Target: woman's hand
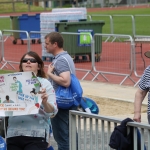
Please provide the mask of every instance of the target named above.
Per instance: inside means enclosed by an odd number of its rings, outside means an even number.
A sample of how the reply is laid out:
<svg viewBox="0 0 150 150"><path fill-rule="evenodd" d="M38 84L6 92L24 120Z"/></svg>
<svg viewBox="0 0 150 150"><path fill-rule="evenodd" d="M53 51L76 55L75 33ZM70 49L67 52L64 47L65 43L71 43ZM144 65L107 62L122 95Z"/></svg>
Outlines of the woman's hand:
<svg viewBox="0 0 150 150"><path fill-rule="evenodd" d="M42 103L44 107L45 112L50 113L54 112L54 108L51 104L47 102L48 98L48 96L46 92L46 89L42 89L41 91L41 95Z"/></svg>
<svg viewBox="0 0 150 150"><path fill-rule="evenodd" d="M48 97L47 92L46 94L46 89L42 89L40 93L41 93L42 105L43 103L43 105L47 103Z"/></svg>

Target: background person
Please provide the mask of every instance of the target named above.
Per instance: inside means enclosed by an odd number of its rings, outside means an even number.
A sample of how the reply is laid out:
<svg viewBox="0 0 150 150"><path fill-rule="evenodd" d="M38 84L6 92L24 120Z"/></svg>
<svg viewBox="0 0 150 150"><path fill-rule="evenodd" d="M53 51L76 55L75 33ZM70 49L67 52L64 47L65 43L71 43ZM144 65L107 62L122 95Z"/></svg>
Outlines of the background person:
<svg viewBox="0 0 150 150"><path fill-rule="evenodd" d="M138 89L135 94L134 107L134 115L133 120L137 122L141 122L141 109L142 103L144 99L148 92L148 105L147 116L149 124L150 124L150 66L148 66L145 70L140 80L139 84ZM145 52L145 56L149 58L150 58L150 51L146 51L148 52Z"/></svg>
<svg viewBox="0 0 150 150"><path fill-rule="evenodd" d="M68 61L72 71L74 75L75 73L75 68L73 60L67 52L63 50L63 39L59 32L52 32L45 36L45 47L48 53L50 53L54 55L54 58L52 64L49 65L47 73L53 86L56 92L58 86L60 85L65 87L69 87L70 85L71 78L70 73L70 69L67 62L63 57L65 57ZM53 132L54 138L56 141L58 145L58 150L69 150L69 110L74 109L72 110L76 110L78 108L62 109L59 108L57 115L53 118L51 119Z"/></svg>

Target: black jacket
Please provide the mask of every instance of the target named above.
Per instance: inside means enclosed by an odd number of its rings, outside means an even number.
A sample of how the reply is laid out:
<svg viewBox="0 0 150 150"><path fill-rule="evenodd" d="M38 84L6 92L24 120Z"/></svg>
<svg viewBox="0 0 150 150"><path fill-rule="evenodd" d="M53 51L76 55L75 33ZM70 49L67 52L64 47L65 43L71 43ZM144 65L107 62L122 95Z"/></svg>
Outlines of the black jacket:
<svg viewBox="0 0 150 150"><path fill-rule="evenodd" d="M110 141L109 146L114 149L119 150L134 150L134 145L133 142L134 144L133 140L134 142L133 131L133 127L130 127L130 131L128 135L127 132L127 128L126 124L129 122L133 122L133 120L129 118L126 118L126 119L122 121L120 125L115 127L113 132L112 133L111 138L110 136ZM137 130L137 145L138 143L137 148L139 150L141 150L141 138L139 130ZM146 148L144 145L144 150L146 150Z"/></svg>

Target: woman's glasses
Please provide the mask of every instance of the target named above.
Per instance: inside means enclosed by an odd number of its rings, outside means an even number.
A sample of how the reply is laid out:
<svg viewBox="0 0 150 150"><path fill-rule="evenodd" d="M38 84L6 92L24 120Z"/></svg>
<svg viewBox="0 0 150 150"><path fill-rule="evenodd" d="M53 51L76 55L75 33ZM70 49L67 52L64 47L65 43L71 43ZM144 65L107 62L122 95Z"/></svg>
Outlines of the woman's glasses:
<svg viewBox="0 0 150 150"><path fill-rule="evenodd" d="M32 58L24 58L22 61L22 63L27 63L29 61L32 63L36 63L37 62L36 59Z"/></svg>

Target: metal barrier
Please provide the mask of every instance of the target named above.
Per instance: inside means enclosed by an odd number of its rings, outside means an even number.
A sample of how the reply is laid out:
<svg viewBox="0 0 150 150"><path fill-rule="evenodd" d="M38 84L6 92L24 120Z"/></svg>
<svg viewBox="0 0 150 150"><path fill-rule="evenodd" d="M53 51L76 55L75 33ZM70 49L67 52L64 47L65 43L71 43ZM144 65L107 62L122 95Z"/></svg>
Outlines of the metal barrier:
<svg viewBox="0 0 150 150"><path fill-rule="evenodd" d="M99 150L97 149L105 150L109 150L111 149L108 144L109 144L111 134L115 127L120 124L122 120L117 119L103 116L91 114L86 113L77 111L70 111L69 114L69 128L70 146L70 150L76 150L78 146L78 150ZM133 127L134 150L138 150L137 144L137 140L138 136L137 134L137 130L138 128L141 134L141 141L140 139L141 145L141 150L144 150L144 144L148 150L149 148L150 150L150 126L147 124L132 122L128 122L127 124L128 128L127 132L129 133L131 131L130 128ZM74 140L77 139L79 140Z"/></svg>
<svg viewBox="0 0 150 150"><path fill-rule="evenodd" d="M136 35L134 38L135 46L134 50L135 49L133 54L135 55L133 55L134 59L134 72L135 76L140 78L141 77L146 67L149 66L150 62L150 59L143 56L145 52L149 50L149 48L150 36L141 35ZM140 79L139 79L135 85L134 86L134 87L137 86L138 82L139 84ZM140 54L141 55L136 55L136 54Z"/></svg>
<svg viewBox="0 0 150 150"><path fill-rule="evenodd" d="M110 150L109 146L108 145L111 133L114 127L118 125L116 124L120 124L121 120L119 120L102 116L91 114L86 113L77 111L70 111L69 114L69 130L70 146L70 150L76 150L78 146L78 150L97 150L99 149L104 150L104 148L108 150ZM78 133L78 138L77 136ZM79 139L77 140L74 139ZM78 145L77 142L77 141L78 141ZM76 133L77 131L77 135ZM84 119L81 119L82 118ZM111 124L112 123L114 124Z"/></svg>
<svg viewBox="0 0 150 150"><path fill-rule="evenodd" d="M42 56L42 43L45 42L41 40L42 36L41 34L43 34L43 32L35 31L31 31L30 33L29 31L30 41L31 39L30 46L30 50L34 51L40 55L38 56ZM46 32L45 34L47 34Z"/></svg>
<svg viewBox="0 0 150 150"><path fill-rule="evenodd" d="M92 20L92 16L91 15L87 15L87 19L88 17L91 22Z"/></svg>
<svg viewBox="0 0 150 150"><path fill-rule="evenodd" d="M44 60L44 63L45 67L49 67L47 66L52 62L53 56L52 54L48 53L47 52L45 48L45 36L49 33L47 32L31 31L30 31L29 35L31 40L31 44L30 47L32 51L34 51L39 54L40 57L41 55L43 62Z"/></svg>
<svg viewBox="0 0 150 150"><path fill-rule="evenodd" d="M116 17L131 17L132 23L132 37L133 36L135 35L135 20L133 15L112 15L113 18ZM119 34L125 34L123 33L116 33ZM125 24L126 28L127 26L127 24ZM113 20L113 25L114 23L114 19ZM129 35L131 35L131 34L127 33ZM124 24L124 22L122 23ZM115 33L115 32L114 31L114 33Z"/></svg>
<svg viewBox="0 0 150 150"><path fill-rule="evenodd" d="M95 79L98 80L98 76L100 75L107 81L109 81L107 75L113 75L119 79L118 76L125 76L123 80L120 77L121 82L119 83L122 84L126 81L125 80L129 78L133 83L135 83L133 79L131 78L131 74L133 70L133 62L132 55L135 51L134 50L135 47L134 42L131 36L126 35L106 34L95 34L93 39L90 34L84 33L89 36L91 45L87 46L81 45L79 47L79 37L83 34L79 33L63 32L61 33L64 39L64 50L68 51L68 52L74 59L76 69L79 73L78 74L79 78L82 80L86 79L94 81ZM38 44L35 44L31 42L32 43L30 46L32 51L36 51L40 56L43 56L43 51L45 43L44 37L41 36L48 34L45 32L30 31L30 39L37 37L37 39L41 39L41 44L37 42ZM100 41L102 41L102 37L114 37L114 40L115 39L119 38L123 40L122 42L109 42L109 40L106 41L108 42L102 42L102 45ZM49 64L50 58L48 58L45 63L46 68ZM49 56L50 54L46 53L44 56L50 57ZM126 42L126 39L130 39L129 42ZM101 57L101 60L95 58ZM95 39L96 35L98 37Z"/></svg>
<svg viewBox="0 0 150 150"><path fill-rule="evenodd" d="M7 29L8 30L12 30L12 21L10 17L11 16L0 16L0 18L1 30L3 30ZM3 38L4 42L12 35L10 34L7 33L7 34L4 35L3 33ZM3 22L5 22L5 23L3 26ZM6 25L7 22L7 27Z"/></svg>
<svg viewBox="0 0 150 150"><path fill-rule="evenodd" d="M116 77L115 84L117 82L122 84L127 80L125 79L130 79L136 86L139 81L135 83L131 76L133 70L136 77L141 77L142 74L145 68L143 64L149 65L148 59L143 57L143 53L139 53L142 55L137 55L137 46L135 46L134 41L136 42L141 38L144 39L149 39L150 36L135 36L135 40L133 40L131 36L127 35L107 34L95 34L93 38L90 33L79 33L63 32L61 33L64 38L64 49L68 51L70 55L74 58L76 70L78 71L78 77L82 80L86 79L91 81L98 80L98 76L101 75L106 82L112 79L112 76ZM9 68L8 66L9 64L12 69L16 69L15 63L19 63L21 55L30 50L37 52L41 57L42 50L43 50L42 46L45 45L45 41L42 41L43 35L48 33L42 32L33 31L28 34L28 31L3 30L1 39L2 39L1 45L1 49L0 53L1 53L0 69L3 69L4 67ZM17 44L13 44L10 38L15 38L12 36L4 43L3 36L6 32L13 33L25 33L27 42L23 43L19 42ZM107 37L111 37L122 39L118 42L108 40L104 40L109 38ZM88 44L83 41L79 41L79 38L85 35L85 39L87 38L86 42L90 42ZM144 47L140 47L145 51L150 50L147 48L145 48L145 42ZM45 66L49 65L49 62L45 62ZM36 44L36 39L38 44ZM122 79L123 75L125 77Z"/></svg>
<svg viewBox="0 0 150 150"><path fill-rule="evenodd" d="M83 80L90 74L92 75L92 79L94 75L95 76L93 72L92 71L93 69L92 64L93 64L91 51L92 47L93 41L92 37L90 33L85 33L83 34L82 32L80 33L62 32L61 35L63 36L64 40L64 44L63 48L69 53L74 60L75 64L76 70L80 72L80 77L82 76L81 80ZM29 34L31 40L34 36L35 37L41 38L41 44L34 44L34 42L31 46L31 50L34 51L36 51L41 57L42 55L43 61L45 61L45 66L47 67L52 60L51 57L53 58L52 54L47 53L45 47L45 40L44 38L47 33L46 32L42 32L32 31ZM86 46L81 44L80 46L79 39L82 35L90 41L87 42L91 42ZM83 40L82 42L84 42Z"/></svg>
<svg viewBox="0 0 150 150"><path fill-rule="evenodd" d="M143 57L143 55L147 50L148 52L149 48L150 36L141 35L137 35L133 38L136 38L134 39L136 46L135 44L135 49L138 49L138 51L136 50L134 54L135 54L134 57L134 72L136 77L141 77L145 69L150 63L150 59L149 59L145 57ZM137 57L136 54L136 53L141 55L139 56L141 57Z"/></svg>
<svg viewBox="0 0 150 150"><path fill-rule="evenodd" d="M90 33L75 33L63 32L61 33L64 39L64 50L68 51L68 52L73 58L75 63L75 67L77 71L84 72L86 72L86 74L80 76L84 76L80 79L83 80L90 74L93 76L95 76L92 71L93 69L93 62L94 64L92 57L93 45L94 42L92 37ZM84 43L84 39L85 41L90 43ZM83 38L83 41L79 40L82 38Z"/></svg>
<svg viewBox="0 0 150 150"><path fill-rule="evenodd" d="M112 18L117 17L131 17L132 23L132 32L131 30L132 33L131 34L134 38L135 32L135 20L133 15L98 15L94 14L96 15L91 15L91 20L93 16L94 17L109 17L110 21L110 34L116 34L115 32L114 31L114 19ZM109 37L105 40L106 42L111 38L113 38L111 36ZM114 41L117 39L115 38L113 39L111 40ZM117 34L121 34L120 33L117 33ZM122 34L123 34L125 33L121 33ZM124 25L124 22L123 23ZM104 30L103 31L104 33Z"/></svg>
<svg viewBox="0 0 150 150"><path fill-rule="evenodd" d="M93 79L91 80L93 81L100 75L107 81L109 81L106 76L106 75L103 74L111 75L124 76L126 77L120 82L120 85L124 83L127 78L131 80L134 84L135 83L131 76L133 69L133 58L132 54L134 51L134 42L131 36L127 35L108 34L95 34L94 36L95 46L99 45L99 41L95 39L97 38L95 37L101 37L101 41L105 36L106 38L110 36L115 38L115 39L119 38L123 41L117 42L103 42L102 45L101 61L99 62L95 62L94 60L94 71L97 72L97 73ZM130 39L130 42L124 42L128 39ZM98 48L94 47L93 49L95 50ZM117 80L119 81L119 79L117 76ZM95 52L94 50L93 54L93 56Z"/></svg>
<svg viewBox="0 0 150 150"><path fill-rule="evenodd" d="M114 34L113 20L112 16L110 15L98 15L94 14L96 15L91 15L91 19L92 21L92 17L109 17L110 21L110 34ZM105 40L107 41L112 37L109 37Z"/></svg>
<svg viewBox="0 0 150 150"><path fill-rule="evenodd" d="M143 35L144 32L145 35L149 35L149 32L146 30L144 30L145 29L149 28L149 24L150 22L148 18L147 20L147 24L142 24L143 26L142 28L140 27L140 30L139 30L137 31L141 31L137 33L136 28L137 28L137 24L136 21L142 22L142 20L137 20L137 18L142 17L142 18L145 17L150 17L150 15L146 14L148 15L124 15L115 14L117 15L103 15L95 14L90 16L89 14L88 16L92 22L92 20L98 20L95 18L100 17L109 17L110 19L110 34L125 34L130 35L133 37L137 35L141 35L139 34ZM132 25L131 29L131 34L129 32L130 32L129 30L128 32L128 33L123 33L125 32L120 33L116 33L114 28L115 24L114 21L115 23L114 17L131 17L131 21ZM126 22L125 27L126 29L128 24ZM120 21L122 20L119 20L121 24L122 22L123 24L125 23ZM110 39L112 37L108 37L108 39L106 41ZM108 32L105 32L105 30L102 31L106 33ZM106 24L104 28L106 27L107 29ZM131 28L129 27L128 27L129 29ZM141 29L144 29L142 31ZM96 19L93 19L94 18ZM107 20L106 21L107 23Z"/></svg>
<svg viewBox="0 0 150 150"><path fill-rule="evenodd" d="M13 42L10 40L6 40L8 41L4 42L3 36L2 37L2 41L3 40L1 48L2 48L2 55L3 63L4 63L0 69L4 69L2 68L7 67L7 63L11 68L16 69L12 64L16 64L17 62L17 65L20 61L20 57L25 53L28 51L30 51L30 39L29 35L27 31L13 30L3 30L2 33L2 35L4 35L6 34L4 33L13 33L13 37L11 38L17 39L15 38L20 39L21 34L25 37L21 40L26 40L27 42L23 44L24 43L20 43L16 44L10 42ZM18 33L17 38L16 35L14 33Z"/></svg>
<svg viewBox="0 0 150 150"><path fill-rule="evenodd" d="M2 43L2 33L0 29L0 55L1 53L0 58L0 64L2 64L3 66L2 59L2 45L1 47Z"/></svg>

